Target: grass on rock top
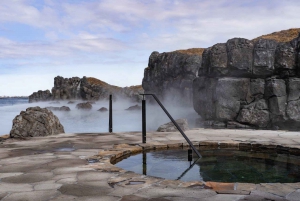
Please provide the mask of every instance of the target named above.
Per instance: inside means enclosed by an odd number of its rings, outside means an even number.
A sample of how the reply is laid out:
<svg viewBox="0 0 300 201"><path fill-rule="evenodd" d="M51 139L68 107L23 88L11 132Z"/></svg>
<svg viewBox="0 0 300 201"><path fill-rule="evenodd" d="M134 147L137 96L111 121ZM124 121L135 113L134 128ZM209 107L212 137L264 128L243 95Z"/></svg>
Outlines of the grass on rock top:
<svg viewBox="0 0 300 201"><path fill-rule="evenodd" d="M123 88L122 87L118 87L118 86L111 85L98 79L91 77L87 77L87 79L88 83L92 85L96 85L100 86L104 88L108 88L114 91L119 91ZM134 86L127 87L130 89L135 90L143 90L142 86L140 85L136 85Z"/></svg>
<svg viewBox="0 0 300 201"><path fill-rule="evenodd" d="M288 42L299 36L300 30L300 28L290 28L292 29L277 31L279 32L273 32L273 33L260 36L251 40L253 42L255 42L260 39L271 39L276 41L277 42ZM184 54L193 55L202 55L204 50L207 48L189 48L191 49L181 50L177 50L172 52L179 52Z"/></svg>
<svg viewBox="0 0 300 201"><path fill-rule="evenodd" d="M181 50L177 50L174 52L179 52L184 54L193 55L202 55L204 50L206 49L204 48L189 48L191 49Z"/></svg>
<svg viewBox="0 0 300 201"><path fill-rule="evenodd" d="M271 39L276 41L277 42L288 42L292 40L297 37L298 37L300 30L300 28L291 28L293 29L283 30L278 32L274 32L270 34L263 35L253 39L251 40L254 42L262 38L263 39Z"/></svg>

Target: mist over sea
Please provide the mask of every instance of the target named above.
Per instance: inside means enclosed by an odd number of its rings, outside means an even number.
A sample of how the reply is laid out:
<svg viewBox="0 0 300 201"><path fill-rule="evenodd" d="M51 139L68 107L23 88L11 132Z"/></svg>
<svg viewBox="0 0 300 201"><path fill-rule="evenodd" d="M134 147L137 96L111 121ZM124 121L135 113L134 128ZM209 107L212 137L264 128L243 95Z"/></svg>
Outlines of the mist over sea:
<svg viewBox="0 0 300 201"><path fill-rule="evenodd" d="M0 121L0 135L10 134L9 133L12 127L12 122L14 118L27 108L30 107L40 106L42 108L51 106L55 107L68 106L72 110L68 112L64 111L51 111L57 116L64 127L66 133L95 133L108 132L109 113L96 111L102 107L109 107L109 101L97 101L93 106L92 110L88 111L78 110L75 105L85 101L75 100L75 104L66 104L70 101L59 101L59 105L52 102L46 102L28 103L28 99L20 98L5 98L0 100L0 112L1 116ZM121 100L113 101L113 132L117 132L142 131L142 114L141 110L137 111L131 111L125 110L129 107L137 104L141 106L141 103L133 103L129 101ZM170 121L158 104L152 104L147 103L146 107L147 115L146 117L147 121L147 131L155 131L161 125ZM190 127L193 127L194 123L193 119L197 118L198 116L192 108L183 108L167 105L165 106L174 119L183 118L187 118L189 121Z"/></svg>

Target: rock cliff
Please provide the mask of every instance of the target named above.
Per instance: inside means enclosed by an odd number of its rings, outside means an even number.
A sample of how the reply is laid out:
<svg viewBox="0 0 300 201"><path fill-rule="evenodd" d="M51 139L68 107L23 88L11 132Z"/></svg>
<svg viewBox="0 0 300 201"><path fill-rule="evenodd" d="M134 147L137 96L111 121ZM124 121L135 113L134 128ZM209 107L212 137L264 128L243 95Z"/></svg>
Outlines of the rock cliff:
<svg viewBox="0 0 300 201"><path fill-rule="evenodd" d="M58 100L73 100L77 99L90 100L100 100L107 99L111 93L114 99L121 98L125 98L129 99L133 101L138 101L142 98L138 95L144 92L142 86L138 85L139 86L123 87L125 88L110 85L102 81L95 78L89 77L85 77L81 78L77 77L68 78L64 78L60 76L54 77L54 86L51 94L49 90L35 92L29 96L29 102L45 101Z"/></svg>
<svg viewBox="0 0 300 201"><path fill-rule="evenodd" d="M193 80L193 100L194 108L199 115L211 125L217 122L222 122L224 126L231 127L241 127L244 125L256 128L293 129L300 129L300 35L289 41L283 41L269 34L268 36L260 37L251 41L243 38L234 38L229 40L225 43L216 44L208 48L203 52L202 63L198 71L198 77Z"/></svg>
<svg viewBox="0 0 300 201"><path fill-rule="evenodd" d="M192 85L193 81L196 77L202 61L202 53L204 49L200 48L193 48L195 49L181 50L166 53L152 52L149 58L148 67L144 71L144 76L143 80L142 85L146 93L154 93L158 96L160 100L192 106L193 95L192 90Z"/></svg>

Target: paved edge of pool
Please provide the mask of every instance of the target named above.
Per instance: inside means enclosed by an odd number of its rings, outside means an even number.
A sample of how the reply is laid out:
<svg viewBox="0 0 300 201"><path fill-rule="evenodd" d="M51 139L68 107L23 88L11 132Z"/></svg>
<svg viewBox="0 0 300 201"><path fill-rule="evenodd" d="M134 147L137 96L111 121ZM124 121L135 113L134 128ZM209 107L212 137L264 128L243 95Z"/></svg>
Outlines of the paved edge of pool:
<svg viewBox="0 0 300 201"><path fill-rule="evenodd" d="M116 185L126 187L133 185L136 187L142 188L151 185L163 187L180 188L187 188L210 189L219 194L231 194L248 195L255 189L257 184L249 183L228 183L208 181L204 182L198 181L191 181L187 182L175 180L169 180L157 177L143 175L122 169L111 164L116 160L129 155L151 150L160 150L174 148L180 148L189 147L188 143L183 143L167 144L156 142L155 143L121 144L114 145L112 149L101 150L98 154L87 159L90 162L89 167L93 168L99 171L119 173L119 175L108 180L108 184L113 187ZM285 146L273 144L247 143L232 140L228 141L210 141L199 141L201 142L194 141L192 142L195 147L216 148L234 148L245 151L250 150L260 151L261 150L275 150L279 153L287 153L300 156L300 149L292 146ZM260 183L260 185L266 188L276 188L280 187L281 183ZM300 182L295 183L283 183L293 188L300 188Z"/></svg>

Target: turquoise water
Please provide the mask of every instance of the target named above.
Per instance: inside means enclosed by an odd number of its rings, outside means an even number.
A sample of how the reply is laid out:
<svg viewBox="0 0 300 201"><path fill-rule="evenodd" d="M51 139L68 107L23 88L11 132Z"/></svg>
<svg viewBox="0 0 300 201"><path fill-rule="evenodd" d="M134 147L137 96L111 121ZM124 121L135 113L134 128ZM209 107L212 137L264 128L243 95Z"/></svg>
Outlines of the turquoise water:
<svg viewBox="0 0 300 201"><path fill-rule="evenodd" d="M200 150L200 152L203 157L198 160L195 154L193 161L189 162L187 156L187 150L179 149L181 150L166 150L149 152L143 153L129 157L115 164L118 167L141 174L164 178L173 180L192 181L205 181L228 182L259 183L274 183L278 182L285 183L289 183L300 182L300 157L286 154L281 154L274 152L269 153L267 152L248 152L236 150L223 149L205 150Z"/></svg>

